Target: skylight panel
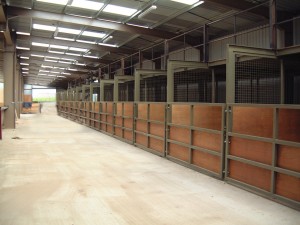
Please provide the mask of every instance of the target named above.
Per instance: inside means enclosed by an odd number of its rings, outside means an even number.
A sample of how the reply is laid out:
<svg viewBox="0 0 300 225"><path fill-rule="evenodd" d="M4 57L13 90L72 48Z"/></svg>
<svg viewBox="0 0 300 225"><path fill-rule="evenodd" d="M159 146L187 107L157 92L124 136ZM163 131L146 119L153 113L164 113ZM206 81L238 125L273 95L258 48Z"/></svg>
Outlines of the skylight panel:
<svg viewBox="0 0 300 225"><path fill-rule="evenodd" d="M82 34L82 36L94 37L98 38L102 38L106 35L104 33L100 32L94 32L88 31L84 31Z"/></svg>
<svg viewBox="0 0 300 225"><path fill-rule="evenodd" d="M43 30L48 31L52 31L53 33L56 29L56 27L54 26L45 25L39 24L33 24L33 29Z"/></svg>
<svg viewBox="0 0 300 225"><path fill-rule="evenodd" d="M92 1L84 0L73 0L72 4L70 5L73 7L81 8L86 9L97 11L101 9L104 4L102 3Z"/></svg>
<svg viewBox="0 0 300 225"><path fill-rule="evenodd" d="M76 34L77 35L81 33L81 30L74 29L68 28L58 27L58 31L63 33L72 34Z"/></svg>
<svg viewBox="0 0 300 225"><path fill-rule="evenodd" d="M129 16L133 15L133 14L138 11L135 9L124 7L113 5L110 4L106 6L103 10L105 12L109 13L122 15Z"/></svg>
<svg viewBox="0 0 300 225"><path fill-rule="evenodd" d="M68 3L68 0L36 0L37 2L41 2L54 4L65 5Z"/></svg>
<svg viewBox="0 0 300 225"><path fill-rule="evenodd" d="M183 4L192 5L198 2L199 2L199 5L203 3L204 3L204 1L194 0L172 0L170 1L178 2Z"/></svg>

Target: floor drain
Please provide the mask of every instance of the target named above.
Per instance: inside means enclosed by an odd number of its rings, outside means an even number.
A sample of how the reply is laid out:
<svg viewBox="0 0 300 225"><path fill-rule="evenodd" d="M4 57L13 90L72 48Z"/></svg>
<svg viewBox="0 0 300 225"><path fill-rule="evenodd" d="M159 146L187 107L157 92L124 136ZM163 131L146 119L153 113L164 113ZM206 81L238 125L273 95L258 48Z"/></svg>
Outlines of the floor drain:
<svg viewBox="0 0 300 225"><path fill-rule="evenodd" d="M22 139L19 137L12 137L12 139Z"/></svg>

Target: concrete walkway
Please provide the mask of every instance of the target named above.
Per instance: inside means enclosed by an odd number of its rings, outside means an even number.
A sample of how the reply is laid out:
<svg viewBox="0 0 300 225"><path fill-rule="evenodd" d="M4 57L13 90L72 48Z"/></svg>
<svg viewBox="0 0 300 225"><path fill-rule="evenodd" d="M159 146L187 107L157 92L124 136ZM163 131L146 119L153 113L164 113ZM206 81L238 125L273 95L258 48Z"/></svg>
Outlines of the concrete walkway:
<svg viewBox="0 0 300 225"><path fill-rule="evenodd" d="M4 130L4 140L0 142L0 225L109 225L116 224L125 225L217 225L222 224L235 225L258 225L262 224L279 225L298 225L300 220L299 212L255 195L181 166L78 124L57 116L54 105L44 105L42 114L34 115L22 115L16 130Z"/></svg>

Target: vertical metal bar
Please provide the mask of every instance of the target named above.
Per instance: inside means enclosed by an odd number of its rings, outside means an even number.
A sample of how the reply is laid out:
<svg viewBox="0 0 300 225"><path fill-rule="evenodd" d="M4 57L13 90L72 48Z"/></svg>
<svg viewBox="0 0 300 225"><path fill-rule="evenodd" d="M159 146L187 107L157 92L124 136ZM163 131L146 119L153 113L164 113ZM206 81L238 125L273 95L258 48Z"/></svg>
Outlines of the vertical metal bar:
<svg viewBox="0 0 300 225"><path fill-rule="evenodd" d="M232 132L233 116L233 106L229 105L227 105L226 112L226 135L225 152L225 158L224 156L225 163L224 178L228 177L230 171L229 170L229 165L228 156L230 153L230 138L228 134L230 132ZM224 144L224 143L225 142L221 143Z"/></svg>
<svg viewBox="0 0 300 225"><path fill-rule="evenodd" d="M271 180L271 193L273 194L275 193L276 185L276 174L275 169L277 162L277 150L278 146L275 141L278 137L278 120L279 110L278 108L274 108L273 111L273 135L272 152L272 163Z"/></svg>
<svg viewBox="0 0 300 225"><path fill-rule="evenodd" d="M225 142L226 138L226 120L227 116L226 111L226 107L224 104L222 107L222 117L221 124L222 122L221 129L221 140L220 147L221 157L220 162L221 160L220 169L220 178L223 180L226 172L225 164L225 160L226 154L225 156L226 146ZM227 144L227 141L226 142Z"/></svg>
<svg viewBox="0 0 300 225"><path fill-rule="evenodd" d="M169 42L166 40L165 39L164 46L164 60L163 69L166 70L167 68L167 63L169 56Z"/></svg>
<svg viewBox="0 0 300 225"><path fill-rule="evenodd" d="M169 103L174 102L174 63L173 65L172 61L168 61L167 68L167 102Z"/></svg>
<svg viewBox="0 0 300 225"><path fill-rule="evenodd" d="M150 130L150 120L149 122L150 118L150 103L147 103L147 148L150 148L150 136L149 138Z"/></svg>
<svg viewBox="0 0 300 225"><path fill-rule="evenodd" d="M100 101L103 102L104 100L104 80L100 80Z"/></svg>
<svg viewBox="0 0 300 225"><path fill-rule="evenodd" d="M208 45L208 25L206 24L204 24L203 29L203 62L208 62L209 58Z"/></svg>
<svg viewBox="0 0 300 225"><path fill-rule="evenodd" d="M114 90L113 96L113 100L114 102L118 102L119 100L119 84L118 86L119 81L118 77L115 77L114 80L114 85L113 92Z"/></svg>
<svg viewBox="0 0 300 225"><path fill-rule="evenodd" d="M124 58L121 58L121 69L122 73L120 74L125 75L125 62Z"/></svg>
<svg viewBox="0 0 300 225"><path fill-rule="evenodd" d="M139 69L142 69L143 67L143 55L141 50L139 50Z"/></svg>
<svg viewBox="0 0 300 225"><path fill-rule="evenodd" d="M216 85L215 74L215 70L213 69L211 70L212 74L212 103L215 103L216 101Z"/></svg>
<svg viewBox="0 0 300 225"><path fill-rule="evenodd" d="M140 100L140 77L141 75L139 71L137 70L135 70L135 76L134 74L135 78L134 80L135 84L134 89L135 89L134 94L134 100L135 102L139 102Z"/></svg>
<svg viewBox="0 0 300 225"><path fill-rule="evenodd" d="M285 103L285 71L284 62L281 58L280 63L280 67L281 71L280 78L280 103L283 104Z"/></svg>
<svg viewBox="0 0 300 225"><path fill-rule="evenodd" d="M235 103L235 54L229 45L227 48L227 52L226 71L226 103Z"/></svg>
<svg viewBox="0 0 300 225"><path fill-rule="evenodd" d="M276 2L276 0L270 0L269 10L270 12L270 22L269 20L270 26L270 48L276 50L277 48L277 29L276 25L277 21Z"/></svg>
<svg viewBox="0 0 300 225"><path fill-rule="evenodd" d="M236 15L234 15L234 42L235 46L237 42L236 39L236 34L237 30L236 27L236 21L237 23L236 19Z"/></svg>
<svg viewBox="0 0 300 225"><path fill-rule="evenodd" d="M190 124L189 128L190 132L189 131L190 135L190 141L189 145L190 143L189 150L189 163L192 164L192 160L193 148L192 150L193 142L193 131L192 127L194 123L194 105L190 105Z"/></svg>

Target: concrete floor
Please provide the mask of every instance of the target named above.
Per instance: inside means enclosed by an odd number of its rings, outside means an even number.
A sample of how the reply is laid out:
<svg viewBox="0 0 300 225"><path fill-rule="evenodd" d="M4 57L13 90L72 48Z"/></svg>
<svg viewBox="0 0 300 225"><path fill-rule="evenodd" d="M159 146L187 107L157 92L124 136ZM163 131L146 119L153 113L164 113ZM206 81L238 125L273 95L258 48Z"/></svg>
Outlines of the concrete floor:
<svg viewBox="0 0 300 225"><path fill-rule="evenodd" d="M294 210L250 193L181 166L96 131L57 116L53 105L45 105L42 114L36 115L22 115L16 130L4 130L4 140L0 141L0 225L109 225L113 224L144 225L194 225L235 224L242 225L258 225L262 224L279 225L300 224L300 213ZM14 136L21 139L12 139Z"/></svg>

